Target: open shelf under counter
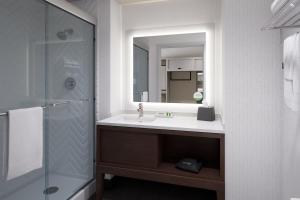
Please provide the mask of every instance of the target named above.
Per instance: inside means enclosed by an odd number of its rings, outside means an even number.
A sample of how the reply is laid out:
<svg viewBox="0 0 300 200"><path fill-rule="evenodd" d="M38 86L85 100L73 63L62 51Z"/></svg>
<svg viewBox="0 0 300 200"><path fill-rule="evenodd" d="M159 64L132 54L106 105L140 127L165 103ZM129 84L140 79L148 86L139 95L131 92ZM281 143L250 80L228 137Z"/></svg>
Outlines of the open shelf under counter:
<svg viewBox="0 0 300 200"><path fill-rule="evenodd" d="M166 162L160 163L156 168L136 167L135 165L125 164L109 163L105 162L101 162L98 166L102 166L100 167L103 171L107 171L106 170L115 175L126 176L126 175L117 172L113 169L123 169L123 172L127 171L134 170L142 172L144 174L148 173L150 174L154 173L162 175L174 176L181 177L191 178L196 180L197 179L201 180L206 179L218 181L222 181L224 179L221 177L220 170L216 169L204 167L197 173L187 172L176 168L174 163L170 163Z"/></svg>
<svg viewBox="0 0 300 200"><path fill-rule="evenodd" d="M220 174L220 170L218 169L204 167L197 173L186 172L182 170L180 170L176 168L174 163L162 162L164 163L160 163L157 169L158 172L172 174L178 176L196 178L201 179L206 178L204 179L218 180L222 180L222 178Z"/></svg>

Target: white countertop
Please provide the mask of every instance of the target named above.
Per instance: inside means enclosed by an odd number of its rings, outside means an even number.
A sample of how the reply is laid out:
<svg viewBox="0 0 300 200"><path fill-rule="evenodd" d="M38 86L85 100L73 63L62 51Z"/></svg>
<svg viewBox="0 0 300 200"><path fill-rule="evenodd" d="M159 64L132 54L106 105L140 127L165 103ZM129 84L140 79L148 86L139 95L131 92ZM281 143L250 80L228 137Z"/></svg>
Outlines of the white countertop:
<svg viewBox="0 0 300 200"><path fill-rule="evenodd" d="M121 114L97 122L97 125L121 126L125 127L144 128L157 129L172 130L191 131L195 132L218 133L225 134L224 128L222 123L220 119L216 119L216 120L211 122L203 121L197 121L196 117L186 116L175 116L172 118L157 118L153 121L145 121L139 122L136 120L126 120L127 117L132 117L139 116L136 114ZM145 115L145 118L154 118L153 116Z"/></svg>

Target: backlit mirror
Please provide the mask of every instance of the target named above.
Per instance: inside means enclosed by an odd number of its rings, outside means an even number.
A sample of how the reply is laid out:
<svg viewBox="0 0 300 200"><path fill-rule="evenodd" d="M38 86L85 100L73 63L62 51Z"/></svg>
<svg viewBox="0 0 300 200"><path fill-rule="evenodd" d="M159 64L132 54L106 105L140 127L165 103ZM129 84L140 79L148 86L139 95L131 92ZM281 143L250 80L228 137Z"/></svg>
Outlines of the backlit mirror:
<svg viewBox="0 0 300 200"><path fill-rule="evenodd" d="M205 67L206 33L192 33L190 34L185 34L169 35L145 37L133 37L133 98L134 102L148 102L171 103L180 103L201 104L203 99L205 98Z"/></svg>

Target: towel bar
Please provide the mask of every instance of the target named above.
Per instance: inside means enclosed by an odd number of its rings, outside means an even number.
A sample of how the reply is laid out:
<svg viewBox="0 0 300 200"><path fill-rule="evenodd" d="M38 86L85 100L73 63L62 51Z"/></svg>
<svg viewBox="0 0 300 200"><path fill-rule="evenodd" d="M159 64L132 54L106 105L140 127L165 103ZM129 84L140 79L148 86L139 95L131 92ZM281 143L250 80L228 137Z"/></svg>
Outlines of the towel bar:
<svg viewBox="0 0 300 200"><path fill-rule="evenodd" d="M44 109L51 107L55 107L59 105L62 105L71 103L74 101L63 101L65 102L61 102L48 104L44 106L41 107ZM8 112L2 112L4 113L0 113L0 116L4 116L8 115ZM88 99L79 100L82 102L83 101L89 101L89 99Z"/></svg>

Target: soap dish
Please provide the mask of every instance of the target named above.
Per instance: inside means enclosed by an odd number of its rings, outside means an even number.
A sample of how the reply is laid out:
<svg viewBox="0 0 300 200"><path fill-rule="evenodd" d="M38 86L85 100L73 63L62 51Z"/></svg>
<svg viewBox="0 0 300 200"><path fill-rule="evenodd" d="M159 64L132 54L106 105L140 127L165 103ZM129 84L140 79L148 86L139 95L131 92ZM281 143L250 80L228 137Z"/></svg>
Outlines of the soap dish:
<svg viewBox="0 0 300 200"><path fill-rule="evenodd" d="M156 117L161 118L173 118L174 116L174 114L170 112L159 112L155 114Z"/></svg>

